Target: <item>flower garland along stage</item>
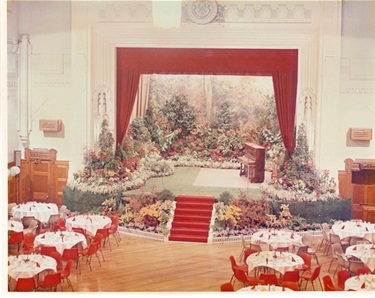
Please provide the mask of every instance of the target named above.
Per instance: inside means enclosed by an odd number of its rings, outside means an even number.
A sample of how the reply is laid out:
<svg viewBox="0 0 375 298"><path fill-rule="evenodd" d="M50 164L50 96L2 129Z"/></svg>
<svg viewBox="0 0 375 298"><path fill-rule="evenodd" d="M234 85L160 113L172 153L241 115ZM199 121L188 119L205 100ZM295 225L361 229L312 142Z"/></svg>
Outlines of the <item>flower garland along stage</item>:
<svg viewBox="0 0 375 298"><path fill-rule="evenodd" d="M138 119L132 123L131 128L121 144L113 151L114 141L107 122L103 121L97 148L86 150L84 157L84 168L73 175L75 180L68 185L71 190L105 195L97 212L108 213L115 213L119 215L121 228L134 234L136 230L143 234L148 233L168 236L171 222L174 214L175 196L171 191L165 190L160 193L144 193L124 198L123 191L141 188L149 178L173 175L175 166L191 166L223 168L239 168L236 155L242 152L236 147L230 147L231 139L236 146L244 143L243 137L246 133L233 130L214 130L203 124L195 124L195 130L187 131L192 124L172 129L167 125L167 121L158 119L150 126L146 127L143 120ZM288 157L282 144L279 133L275 134L268 129L262 130L263 146L267 149L266 154L268 167L272 169L271 179L264 182L260 187L262 199L257 201L243 194L236 198L225 192L217 200L211 223L211 239L238 237L242 235L249 236L259 228L287 228L295 231L312 230L320 230L320 224L300 216L304 208L296 209L295 203L313 203L326 202L330 204L324 206L322 213L342 201L336 192L336 184L333 178L329 178L329 171L320 171L314 168L307 144L306 132L302 124L298 130L296 147L292 157ZM195 152L196 147L189 147L190 143L198 146L195 140L199 135L205 143L207 137L215 142L216 149L205 149L214 148L212 144L205 144L200 153ZM335 213L336 219L346 219L351 212L346 206L341 206L340 212ZM293 208L294 215L289 210L290 203ZM180 133L185 139L178 139ZM313 208L318 205L308 205ZM208 132L213 133L214 139ZM108 195L114 196L108 199ZM318 219L319 215L312 220Z"/></svg>

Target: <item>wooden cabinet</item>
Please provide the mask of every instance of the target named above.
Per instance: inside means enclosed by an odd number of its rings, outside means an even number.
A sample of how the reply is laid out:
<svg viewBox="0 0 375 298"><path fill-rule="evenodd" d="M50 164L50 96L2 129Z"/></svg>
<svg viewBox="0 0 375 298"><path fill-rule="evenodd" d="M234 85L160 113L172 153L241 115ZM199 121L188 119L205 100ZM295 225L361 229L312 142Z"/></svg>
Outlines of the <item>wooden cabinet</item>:
<svg viewBox="0 0 375 298"><path fill-rule="evenodd" d="M27 148L25 151L25 159L21 159L21 171L18 178L19 186L19 191L18 202L14 199L13 193L8 193L8 202L15 202L20 203L29 201L48 202L55 203L60 206L62 203L62 189L67 183L69 168L69 162L56 160L57 151L53 149L38 149L32 150ZM9 195L13 196L10 199Z"/></svg>
<svg viewBox="0 0 375 298"><path fill-rule="evenodd" d="M351 193L352 203L352 217L356 219L361 219L365 221L375 222L375 160L363 159L358 159L354 160L350 159L345 159L345 170L346 176L341 175L341 180L339 177L339 184L340 182L346 183L343 186L339 187L341 196L343 197L342 192L346 191Z"/></svg>

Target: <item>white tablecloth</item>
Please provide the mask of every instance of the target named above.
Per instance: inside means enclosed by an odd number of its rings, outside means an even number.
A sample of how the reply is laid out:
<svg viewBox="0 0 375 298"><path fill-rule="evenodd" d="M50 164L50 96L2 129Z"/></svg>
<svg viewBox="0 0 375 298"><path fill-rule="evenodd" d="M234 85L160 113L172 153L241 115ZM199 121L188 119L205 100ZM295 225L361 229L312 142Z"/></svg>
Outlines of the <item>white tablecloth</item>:
<svg viewBox="0 0 375 298"><path fill-rule="evenodd" d="M8 275L16 280L20 277L25 278L34 276L47 269L56 271L56 267L57 265L56 260L51 257L45 256L38 254L34 254L36 255L30 254L32 255L28 255L10 256L8 258Z"/></svg>
<svg viewBox="0 0 375 298"><path fill-rule="evenodd" d="M301 245L301 236L293 232L280 230L261 230L253 234L252 238L252 242L255 241L260 241L268 244L273 247L271 248L284 247L288 247L292 245Z"/></svg>
<svg viewBox="0 0 375 298"><path fill-rule="evenodd" d="M243 287L236 292L252 292L256 291L256 292L260 291L264 292L273 291L283 291L283 287L279 286L271 285L259 285L255 286ZM284 291L292 291L292 290L286 287L285 286Z"/></svg>
<svg viewBox="0 0 375 298"><path fill-rule="evenodd" d="M344 222L338 222L333 225L332 228L333 233L337 234L342 239L350 236L354 236L363 237L369 240L370 241L372 241L373 234L375 234L375 225L374 223L370 223L359 221L346 221Z"/></svg>
<svg viewBox="0 0 375 298"><path fill-rule="evenodd" d="M349 246L346 250L345 255L348 256L354 256L358 258L363 262L369 267L371 271L375 271L375 246L372 244L356 244L358 245Z"/></svg>
<svg viewBox="0 0 375 298"><path fill-rule="evenodd" d="M65 248L71 248L81 241L83 249L87 247L87 242L85 237L83 234L72 232L66 231L61 232L47 232L39 235L35 237L34 244L35 247L40 245L51 246L56 247L57 251L62 254Z"/></svg>
<svg viewBox="0 0 375 298"><path fill-rule="evenodd" d="M8 220L8 231L18 232L23 231L23 224L21 222L12 220Z"/></svg>
<svg viewBox="0 0 375 298"><path fill-rule="evenodd" d="M85 229L85 231L95 236L97 229L107 227L109 227L111 223L111 219L109 217L100 215L88 214L81 214L83 215L78 215L67 219L66 222L66 226L68 230L72 230L72 227Z"/></svg>
<svg viewBox="0 0 375 298"><path fill-rule="evenodd" d="M345 285L345 290L366 291L375 291L375 275L373 274L371 275L364 275L354 276L346 280Z"/></svg>
<svg viewBox="0 0 375 298"><path fill-rule="evenodd" d="M274 269L282 274L286 271L293 270L299 267L304 263L303 259L299 256L291 253L283 252L282 253L273 251L263 251L258 253L252 254L247 258L247 263L249 272L253 270L253 269L257 267L262 266L268 267ZM276 254L276 258L274 257Z"/></svg>
<svg viewBox="0 0 375 298"><path fill-rule="evenodd" d="M12 210L12 215L15 217L22 218L25 216L33 216L38 220L43 223L47 223L51 214L58 214L58 208L56 204L52 203L27 202L26 204L21 204L13 207Z"/></svg>

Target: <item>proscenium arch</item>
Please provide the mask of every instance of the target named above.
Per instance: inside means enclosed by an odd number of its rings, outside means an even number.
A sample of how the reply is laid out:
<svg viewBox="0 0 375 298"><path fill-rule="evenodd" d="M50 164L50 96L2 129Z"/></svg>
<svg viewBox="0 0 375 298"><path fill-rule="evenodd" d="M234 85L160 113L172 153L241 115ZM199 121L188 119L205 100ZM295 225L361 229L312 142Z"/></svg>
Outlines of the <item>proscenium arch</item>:
<svg viewBox="0 0 375 298"><path fill-rule="evenodd" d="M142 74L190 74L213 75L237 75L272 76L279 124L283 142L290 156L295 148L295 122L298 67L298 49L196 49L166 48L142 48L130 47L128 48L117 48L117 88L116 111L116 144L121 143L128 127L138 88L139 79Z"/></svg>

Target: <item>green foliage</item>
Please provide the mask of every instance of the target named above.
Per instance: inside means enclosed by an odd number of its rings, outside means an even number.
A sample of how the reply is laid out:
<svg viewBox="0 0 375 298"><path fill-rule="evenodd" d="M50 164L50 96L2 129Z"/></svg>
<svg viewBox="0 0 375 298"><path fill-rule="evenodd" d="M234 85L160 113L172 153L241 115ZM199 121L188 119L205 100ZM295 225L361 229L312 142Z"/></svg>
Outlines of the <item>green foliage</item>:
<svg viewBox="0 0 375 298"><path fill-rule="evenodd" d="M322 201L310 202L288 202L289 206L290 213L295 216L305 219L306 223L310 224L328 222L332 219L345 221L351 219L352 215L351 203L351 199L339 199L337 200ZM280 211L280 206L286 202L273 201L271 211L272 214L278 214Z"/></svg>
<svg viewBox="0 0 375 298"><path fill-rule="evenodd" d="M156 142L158 141L157 127L156 123L158 118L160 117L158 108L153 100L150 100L147 108L145 113L144 122L145 126L148 130L150 134L151 138L151 141Z"/></svg>
<svg viewBox="0 0 375 298"><path fill-rule="evenodd" d="M156 200L159 201L174 201L176 197L174 193L170 190L168 189L164 189L161 191L156 193Z"/></svg>
<svg viewBox="0 0 375 298"><path fill-rule="evenodd" d="M232 201L233 197L233 196L230 192L226 191L222 193L221 193L218 199L217 199L219 202L223 202L225 204L223 205L228 205L231 199Z"/></svg>
<svg viewBox="0 0 375 298"><path fill-rule="evenodd" d="M138 117L134 119L130 125L131 131L131 133L134 139L139 141L142 142L148 142L146 141L150 140L151 136L149 131L145 125L145 122L143 118Z"/></svg>
<svg viewBox="0 0 375 298"><path fill-rule="evenodd" d="M187 98L183 95L176 95L170 100L166 101L165 106L161 110L168 120L172 131L179 130L180 132L179 134L180 138L187 136L195 127L196 113L195 109L189 105Z"/></svg>
<svg viewBox="0 0 375 298"><path fill-rule="evenodd" d="M91 212L97 212L101 207L103 202L108 199L113 197L113 195L107 194L106 195L89 192L83 192L78 190L74 190L68 187L64 187L63 189L62 204L67 206L67 209L80 213Z"/></svg>
<svg viewBox="0 0 375 298"><path fill-rule="evenodd" d="M108 120L104 119L102 122L101 127L101 131L99 135L98 145L101 151L104 152L109 152L113 151L114 138L113 138L112 134L109 130L109 127Z"/></svg>
<svg viewBox="0 0 375 298"><path fill-rule="evenodd" d="M230 110L230 102L228 101L224 101L220 106L220 112L218 116L218 128L224 131L229 131L232 127L232 120Z"/></svg>

